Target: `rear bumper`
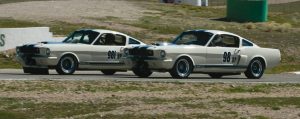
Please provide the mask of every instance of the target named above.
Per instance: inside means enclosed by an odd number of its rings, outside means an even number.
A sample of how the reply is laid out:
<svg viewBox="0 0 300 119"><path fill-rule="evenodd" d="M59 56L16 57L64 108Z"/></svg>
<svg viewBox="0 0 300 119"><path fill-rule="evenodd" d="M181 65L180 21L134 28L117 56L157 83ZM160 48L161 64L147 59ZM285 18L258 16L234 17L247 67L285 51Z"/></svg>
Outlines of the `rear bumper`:
<svg viewBox="0 0 300 119"><path fill-rule="evenodd" d="M167 70L172 69L173 65L173 60L171 59L166 59L150 58L138 58L132 57L128 57L124 59L124 61L126 65L126 66L131 68L138 64L138 62L146 62L148 64L148 68L152 70Z"/></svg>

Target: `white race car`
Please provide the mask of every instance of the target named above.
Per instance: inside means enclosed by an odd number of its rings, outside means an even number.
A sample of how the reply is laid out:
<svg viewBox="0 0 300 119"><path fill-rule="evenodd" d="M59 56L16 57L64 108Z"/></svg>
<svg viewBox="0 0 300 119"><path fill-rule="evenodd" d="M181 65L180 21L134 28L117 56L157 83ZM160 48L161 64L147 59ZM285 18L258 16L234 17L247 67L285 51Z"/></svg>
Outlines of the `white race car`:
<svg viewBox="0 0 300 119"><path fill-rule="evenodd" d="M36 44L32 44L20 46L16 48L17 58L23 67L24 73L39 74L49 74L48 69L51 68L55 69L60 74L73 74L77 69L82 70L100 70L106 75L111 75L118 71L125 71L128 69L124 63L121 59L122 55L122 49L126 46L130 46L145 45L144 43L136 39L125 34L113 31L108 30L94 29L95 30L90 29L86 30L79 30L74 32L62 42L58 43L44 42Z"/></svg>
<svg viewBox="0 0 300 119"><path fill-rule="evenodd" d="M235 75L245 73L247 78L258 79L262 77L266 68L270 68L276 66L281 61L281 55L279 49L262 48L250 41L242 37L232 33L215 30L193 30L184 32L181 34L170 43L165 43L149 46L140 46L132 48L128 48L124 49L125 61L126 65L131 66L134 73L140 77L147 77L151 75L153 71L165 72L169 72L173 78L187 78L192 73L204 73L209 75L213 78L220 78L225 75Z"/></svg>

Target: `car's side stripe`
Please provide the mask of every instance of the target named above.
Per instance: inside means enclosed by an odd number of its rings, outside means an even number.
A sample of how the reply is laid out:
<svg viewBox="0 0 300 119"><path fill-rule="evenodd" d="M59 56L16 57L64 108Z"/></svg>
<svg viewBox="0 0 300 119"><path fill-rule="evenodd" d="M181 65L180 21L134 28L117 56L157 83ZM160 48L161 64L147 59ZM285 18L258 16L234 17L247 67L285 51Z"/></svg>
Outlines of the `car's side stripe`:
<svg viewBox="0 0 300 119"><path fill-rule="evenodd" d="M246 68L249 66L241 65L237 66L235 65L195 65L195 68Z"/></svg>
<svg viewBox="0 0 300 119"><path fill-rule="evenodd" d="M92 65L125 65L125 63L123 62L82 62L79 64Z"/></svg>

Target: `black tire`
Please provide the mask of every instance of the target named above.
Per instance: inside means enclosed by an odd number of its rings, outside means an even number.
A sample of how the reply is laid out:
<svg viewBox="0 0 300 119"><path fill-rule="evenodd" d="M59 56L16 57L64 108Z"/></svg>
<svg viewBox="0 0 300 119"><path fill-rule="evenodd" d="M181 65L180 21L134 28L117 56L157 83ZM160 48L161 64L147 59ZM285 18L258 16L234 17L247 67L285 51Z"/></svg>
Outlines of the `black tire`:
<svg viewBox="0 0 300 119"><path fill-rule="evenodd" d="M116 73L116 71L114 70L101 70L101 72L105 75L112 75Z"/></svg>
<svg viewBox="0 0 300 119"><path fill-rule="evenodd" d="M140 62L142 63L137 63L136 66L133 67L132 70L135 75L142 78L146 78L150 76L153 72L148 68L148 64L144 62Z"/></svg>
<svg viewBox="0 0 300 119"><path fill-rule="evenodd" d="M78 62L76 58L73 57L75 56L70 55L66 55L62 57L56 67L56 70L58 74L63 75L69 75L73 74L76 70L78 66Z"/></svg>
<svg viewBox="0 0 300 119"><path fill-rule="evenodd" d="M250 79L259 79L263 76L265 68L264 63L261 59L257 58L256 58L252 60L248 66L247 70L245 71L247 72L244 72L246 77Z"/></svg>
<svg viewBox="0 0 300 119"><path fill-rule="evenodd" d="M191 61L192 60L190 60L187 58L179 58L174 65L170 72L169 72L172 77L175 78L179 79L188 78L188 77L191 73L193 70L193 65Z"/></svg>
<svg viewBox="0 0 300 119"><path fill-rule="evenodd" d="M49 72L48 68L37 68L23 67L23 72L26 73L33 74L44 75L48 75L49 73Z"/></svg>
<svg viewBox="0 0 300 119"><path fill-rule="evenodd" d="M218 78L216 79L221 78L222 78L223 74L217 73L209 73L211 74L207 74L212 78Z"/></svg>

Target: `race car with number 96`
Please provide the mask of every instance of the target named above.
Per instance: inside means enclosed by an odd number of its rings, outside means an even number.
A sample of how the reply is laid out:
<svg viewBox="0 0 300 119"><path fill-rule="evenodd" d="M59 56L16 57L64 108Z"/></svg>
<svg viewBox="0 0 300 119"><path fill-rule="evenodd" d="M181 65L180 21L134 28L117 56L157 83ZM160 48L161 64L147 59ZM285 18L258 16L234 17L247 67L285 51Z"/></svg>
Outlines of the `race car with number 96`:
<svg viewBox="0 0 300 119"><path fill-rule="evenodd" d="M48 74L50 69L56 69L57 73L66 75L73 74L77 70L101 70L103 74L107 75L111 75L118 71L127 71L128 69L124 63L122 59L122 51L125 46L132 46L145 45L144 43L134 38L122 33L114 31L109 30L95 29L85 29L81 30L77 30L70 35L62 42L55 43L51 42L45 42L34 44L29 44L16 47L17 57L18 61L22 64L24 73L37 74Z"/></svg>

